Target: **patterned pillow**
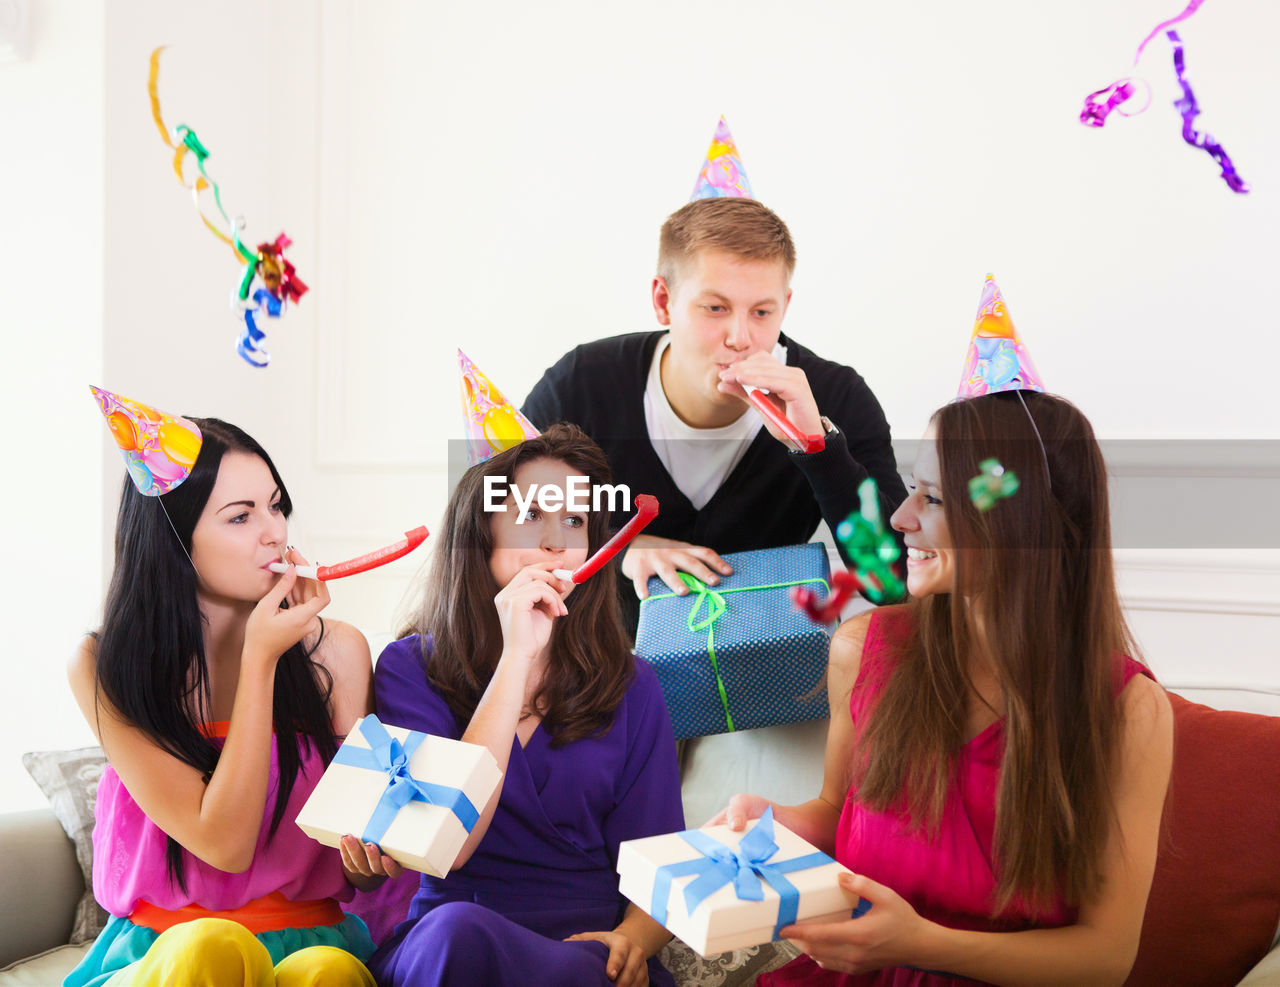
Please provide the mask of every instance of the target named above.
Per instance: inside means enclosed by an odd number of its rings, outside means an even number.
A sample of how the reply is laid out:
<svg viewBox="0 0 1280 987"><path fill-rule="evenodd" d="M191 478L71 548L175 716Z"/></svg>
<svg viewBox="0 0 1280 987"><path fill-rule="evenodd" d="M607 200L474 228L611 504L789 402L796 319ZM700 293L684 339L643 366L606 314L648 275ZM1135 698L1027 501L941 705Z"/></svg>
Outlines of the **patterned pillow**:
<svg viewBox="0 0 1280 987"><path fill-rule="evenodd" d="M659 960L670 971L679 987L744 987L754 984L760 974L779 968L800 954L798 947L789 941L784 940L718 954L705 959L678 939L673 939L660 951Z"/></svg>
<svg viewBox="0 0 1280 987"><path fill-rule="evenodd" d="M71 750L27 753L23 755L23 764L46 796L56 817L75 846L76 856L84 877L86 890L78 903L70 943L80 944L94 940L109 920L106 912L94 899L92 891L92 833L95 819L94 814L98 785L105 763L102 749L96 746Z"/></svg>

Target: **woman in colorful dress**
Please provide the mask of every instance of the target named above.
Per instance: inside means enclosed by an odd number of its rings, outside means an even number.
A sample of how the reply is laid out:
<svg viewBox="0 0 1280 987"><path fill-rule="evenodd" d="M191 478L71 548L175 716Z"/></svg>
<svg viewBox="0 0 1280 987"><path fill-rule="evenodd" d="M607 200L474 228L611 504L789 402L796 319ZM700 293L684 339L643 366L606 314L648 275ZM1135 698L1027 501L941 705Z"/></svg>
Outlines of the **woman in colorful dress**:
<svg viewBox="0 0 1280 987"><path fill-rule="evenodd" d="M113 917L79 966L63 982L70 987L137 984L191 987L373 985L364 963L374 948L363 922L338 906L360 887L375 887L398 865L349 836L339 852L308 839L292 822L351 723L372 708L370 655L362 634L345 624L319 619L330 598L323 583L299 578L294 566L305 561L285 544L292 502L266 450L241 430L217 419L179 419L104 391L95 391L129 466L117 520L115 565L100 629L86 638L69 663L70 687L109 759L97 796L93 884L96 897ZM293 564L280 576L267 567L282 560Z"/></svg>

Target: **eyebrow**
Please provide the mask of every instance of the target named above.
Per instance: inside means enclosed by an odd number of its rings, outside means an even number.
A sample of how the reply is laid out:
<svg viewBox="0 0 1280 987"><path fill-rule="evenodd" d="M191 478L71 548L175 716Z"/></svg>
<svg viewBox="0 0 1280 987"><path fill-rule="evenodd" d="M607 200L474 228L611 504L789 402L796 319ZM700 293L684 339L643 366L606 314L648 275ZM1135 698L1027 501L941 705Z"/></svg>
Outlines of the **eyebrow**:
<svg viewBox="0 0 1280 987"><path fill-rule="evenodd" d="M237 500L224 505L215 513L219 513L230 507L240 506L244 506L252 509L256 506L256 502L252 500ZM276 487L269 498L269 502L276 500L280 493L280 488Z"/></svg>
<svg viewBox="0 0 1280 987"><path fill-rule="evenodd" d="M705 289L697 298L714 298L724 302L732 301L726 296L712 289ZM765 299L759 300L746 307L753 309L766 306L777 306L779 303L777 299L771 297Z"/></svg>
<svg viewBox="0 0 1280 987"><path fill-rule="evenodd" d="M934 489L938 489L938 485L929 480L921 478L913 473L911 478L916 485Z"/></svg>

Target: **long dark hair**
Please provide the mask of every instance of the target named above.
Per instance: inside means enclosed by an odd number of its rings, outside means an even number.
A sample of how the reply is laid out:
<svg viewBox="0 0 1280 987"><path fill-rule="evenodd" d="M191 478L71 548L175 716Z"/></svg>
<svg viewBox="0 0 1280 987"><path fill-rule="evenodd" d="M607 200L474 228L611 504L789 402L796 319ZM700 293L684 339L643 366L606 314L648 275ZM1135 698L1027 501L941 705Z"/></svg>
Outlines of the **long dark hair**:
<svg viewBox="0 0 1280 987"><path fill-rule="evenodd" d="M563 462L594 485L610 482L611 473L601 449L576 426L560 424L466 471L451 496L433 553L424 600L416 619L401 634L417 632L431 637L430 654L424 653L427 678L446 701L460 725L468 723L497 665L504 642L493 598L500 589L488 566L494 543L490 515L484 511L485 476L502 476L513 482L521 465L543 459ZM607 729L635 671L629 641L621 621L614 562L577 588L566 600L568 615L553 622L546 673L533 701L557 747ZM607 539L608 511L589 511L587 524L589 551L593 552Z"/></svg>
<svg viewBox="0 0 1280 987"><path fill-rule="evenodd" d="M240 428L217 419L193 418L204 438L190 477L161 498L142 496L127 476L124 481L116 528L114 569L105 601L103 623L96 637L96 688L113 708L163 749L207 776L216 768L220 752L199 725L208 720L208 670L204 646L204 620L198 607L196 571L189 558L192 534L213 489L224 453L231 451L250 453L263 459L280 491L280 507L286 518L293 506L279 473L264 449ZM308 743L328 763L336 751L329 707L333 679L299 642L281 656L275 669L273 718L280 780L268 836L273 836L281 823L301 764L300 743ZM181 846L170 836L166 853L169 878L185 891Z"/></svg>
<svg viewBox="0 0 1280 987"><path fill-rule="evenodd" d="M964 736L970 692L964 659L980 647L993 660L1005 702L1003 764L998 788L994 848L998 880L993 915L1019 898L1036 911L1046 910L1059 893L1073 906L1092 898L1101 886L1100 861L1115 816L1113 787L1120 725L1117 654L1137 655L1120 606L1114 580L1105 463L1087 418L1067 400L1047 394L1006 392L955 402L935 412L944 514L956 554L956 593L911 600L911 635L861 733L854 774L858 800L881 810L905 800L916 824L937 826ZM987 458L995 458L1021 480L1017 493L983 513L970 501L969 484Z"/></svg>

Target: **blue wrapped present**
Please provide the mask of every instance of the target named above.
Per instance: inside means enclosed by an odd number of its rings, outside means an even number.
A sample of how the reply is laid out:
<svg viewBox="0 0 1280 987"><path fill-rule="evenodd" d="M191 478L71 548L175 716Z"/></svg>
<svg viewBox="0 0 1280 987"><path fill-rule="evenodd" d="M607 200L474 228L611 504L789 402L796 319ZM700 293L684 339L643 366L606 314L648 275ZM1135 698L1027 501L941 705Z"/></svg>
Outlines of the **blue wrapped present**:
<svg viewBox="0 0 1280 987"><path fill-rule="evenodd" d="M793 605L790 595L793 586L806 586L826 595L830 573L826 548L818 543L728 554L723 557L735 570L717 586L708 586L687 573L680 574L692 591L684 597L674 593L656 576L649 581L649 597L641 602L636 652L654 668L660 680L677 739L825 718L828 714L825 681L831 628L817 625Z"/></svg>

